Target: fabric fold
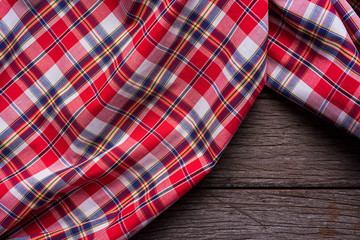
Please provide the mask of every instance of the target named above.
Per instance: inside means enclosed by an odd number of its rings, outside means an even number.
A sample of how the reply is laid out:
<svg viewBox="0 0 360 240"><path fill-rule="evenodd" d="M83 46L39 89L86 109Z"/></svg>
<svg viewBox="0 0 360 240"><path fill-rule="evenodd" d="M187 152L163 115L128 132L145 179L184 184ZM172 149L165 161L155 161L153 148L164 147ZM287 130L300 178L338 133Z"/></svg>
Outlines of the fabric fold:
<svg viewBox="0 0 360 240"><path fill-rule="evenodd" d="M359 123L360 111L360 83L359 78L360 66L358 46L359 26L360 21L358 16L346 1L329 0L325 1L288 1L274 0L269 3L269 38L267 76L267 85L281 94L353 135L360 138L360 127Z"/></svg>
<svg viewBox="0 0 360 240"><path fill-rule="evenodd" d="M360 113L359 10L356 1L332 0L311 1L251 0L188 1L184 0L156 1L78 0L30 1L2 0L0 12L0 237L16 239L126 239L135 234L199 182L214 166L265 84L276 91L355 136L360 137L359 117Z"/></svg>
<svg viewBox="0 0 360 240"><path fill-rule="evenodd" d="M268 22L266 1L74 1L39 2L31 6L21 1L6 2L1 17L1 88L1 163L0 230L3 238L62 239L115 239L129 238L199 182L213 167L263 87L265 80Z"/></svg>

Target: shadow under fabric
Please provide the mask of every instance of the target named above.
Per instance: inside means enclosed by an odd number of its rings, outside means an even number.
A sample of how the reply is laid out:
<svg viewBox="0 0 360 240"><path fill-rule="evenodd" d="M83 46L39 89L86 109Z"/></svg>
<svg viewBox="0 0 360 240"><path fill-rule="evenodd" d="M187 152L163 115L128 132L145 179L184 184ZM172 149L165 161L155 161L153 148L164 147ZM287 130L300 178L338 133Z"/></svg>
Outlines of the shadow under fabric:
<svg viewBox="0 0 360 240"><path fill-rule="evenodd" d="M357 14L360 8L355 1L335 0L304 1L261 0L189 1L121 1L117 0L31 1L6 0L1 2L0 15L0 238L53 239L125 239L132 236L193 187L211 170L262 89L266 85L351 134L360 138L360 63L359 58L360 20Z"/></svg>

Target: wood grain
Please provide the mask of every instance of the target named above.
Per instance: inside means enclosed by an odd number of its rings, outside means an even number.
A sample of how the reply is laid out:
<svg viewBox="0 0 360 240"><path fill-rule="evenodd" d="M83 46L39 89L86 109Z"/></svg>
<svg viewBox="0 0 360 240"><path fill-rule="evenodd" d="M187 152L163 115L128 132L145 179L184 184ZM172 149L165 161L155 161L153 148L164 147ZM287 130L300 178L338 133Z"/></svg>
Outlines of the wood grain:
<svg viewBox="0 0 360 240"><path fill-rule="evenodd" d="M312 114L268 89L264 89L217 164L207 177L197 186L132 239L332 239L360 239L360 141L348 135Z"/></svg>
<svg viewBox="0 0 360 240"><path fill-rule="evenodd" d="M203 188L212 187L221 188L238 187L360 187L360 141L355 138L344 133L335 127L293 103L281 97L266 88L250 111L217 164L207 177L198 185Z"/></svg>
<svg viewBox="0 0 360 240"><path fill-rule="evenodd" d="M132 239L145 239L360 239L360 203L359 198L360 190L247 190L239 189L235 190L223 189L194 189L166 211L157 219Z"/></svg>

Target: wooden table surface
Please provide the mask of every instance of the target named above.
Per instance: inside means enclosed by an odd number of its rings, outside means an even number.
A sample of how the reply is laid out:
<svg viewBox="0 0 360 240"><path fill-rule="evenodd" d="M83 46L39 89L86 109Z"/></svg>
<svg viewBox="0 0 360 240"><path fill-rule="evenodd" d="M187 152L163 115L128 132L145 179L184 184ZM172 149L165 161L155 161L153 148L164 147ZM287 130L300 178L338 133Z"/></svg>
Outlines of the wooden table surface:
<svg viewBox="0 0 360 240"><path fill-rule="evenodd" d="M131 239L332 239L360 239L360 141L348 135L269 89L265 89L260 95L214 169L192 190Z"/></svg>

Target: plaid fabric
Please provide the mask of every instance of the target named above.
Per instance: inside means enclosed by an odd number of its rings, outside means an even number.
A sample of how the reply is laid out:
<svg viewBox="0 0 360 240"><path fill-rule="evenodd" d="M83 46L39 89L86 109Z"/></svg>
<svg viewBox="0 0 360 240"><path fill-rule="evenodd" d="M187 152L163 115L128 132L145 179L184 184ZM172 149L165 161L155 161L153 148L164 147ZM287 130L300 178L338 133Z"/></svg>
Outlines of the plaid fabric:
<svg viewBox="0 0 360 240"><path fill-rule="evenodd" d="M360 61L359 56L360 20L357 14L345 0L323 0L307 2L301 1L286 1L274 0L269 5L269 41L267 63L267 85L318 115L330 121L355 136L360 137Z"/></svg>
<svg viewBox="0 0 360 240"><path fill-rule="evenodd" d="M3 238L62 239L105 239L128 238L144 226L196 184L213 166L264 85L267 38L267 1L104 1L71 1L2 1L0 10L1 48L0 136L1 150L0 232Z"/></svg>
<svg viewBox="0 0 360 240"><path fill-rule="evenodd" d="M51 239L125 239L136 233L200 181L212 168L265 84L317 114L360 138L359 116L360 112L359 54L360 24L357 1L333 0L306 1L262 0L175 1L59 0L52 1L0 0L0 238Z"/></svg>

